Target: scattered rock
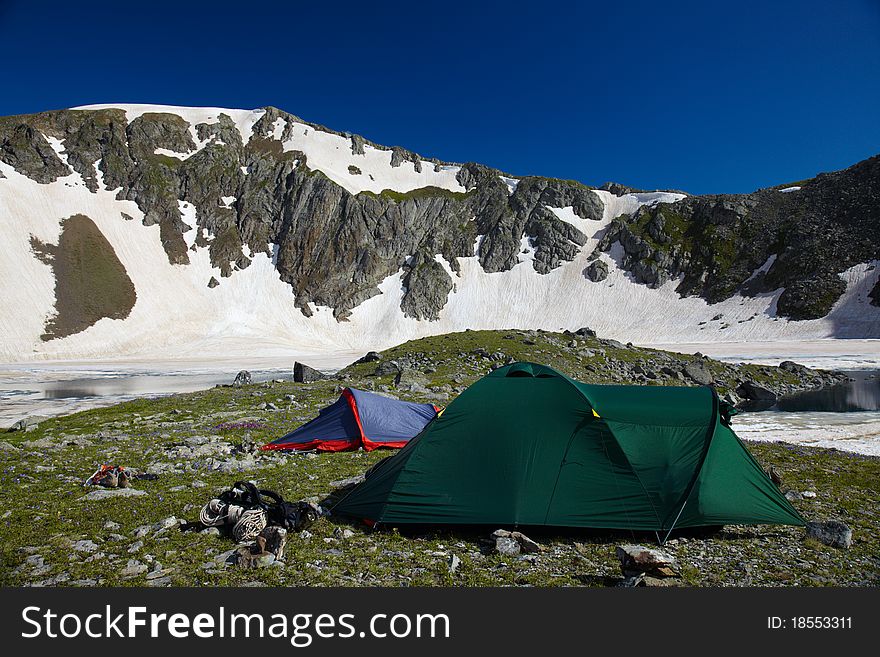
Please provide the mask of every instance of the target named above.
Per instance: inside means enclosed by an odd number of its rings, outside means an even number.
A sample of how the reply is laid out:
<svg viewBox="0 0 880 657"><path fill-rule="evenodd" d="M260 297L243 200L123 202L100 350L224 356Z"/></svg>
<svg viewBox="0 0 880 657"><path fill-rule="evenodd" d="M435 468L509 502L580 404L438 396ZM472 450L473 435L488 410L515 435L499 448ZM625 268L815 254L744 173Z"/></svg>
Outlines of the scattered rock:
<svg viewBox="0 0 880 657"><path fill-rule="evenodd" d="M803 491L802 493L801 491L801 496L805 499L812 499L817 497L817 494L813 491Z"/></svg>
<svg viewBox="0 0 880 657"><path fill-rule="evenodd" d="M852 544L852 531L846 524L840 521L832 520L823 522L808 522L806 528L806 533L807 537L812 538L822 543L834 547L848 549Z"/></svg>
<svg viewBox="0 0 880 657"><path fill-rule="evenodd" d="M405 369L397 373L394 382L395 387L401 390L407 390L413 392L426 392L425 384L427 383L426 379L414 370Z"/></svg>
<svg viewBox="0 0 880 657"><path fill-rule="evenodd" d="M211 289L216 288L220 284L218 280L214 277L212 276L209 280L207 287Z"/></svg>

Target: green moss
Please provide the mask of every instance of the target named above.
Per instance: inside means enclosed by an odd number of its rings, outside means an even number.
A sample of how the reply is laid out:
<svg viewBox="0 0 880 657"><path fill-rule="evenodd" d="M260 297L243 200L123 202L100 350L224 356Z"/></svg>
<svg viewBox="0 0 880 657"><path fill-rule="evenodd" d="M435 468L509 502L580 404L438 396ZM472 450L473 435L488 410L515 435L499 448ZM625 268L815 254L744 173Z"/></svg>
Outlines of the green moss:
<svg viewBox="0 0 880 657"><path fill-rule="evenodd" d="M375 198L381 197L392 201L396 203L400 203L408 200L432 198L442 198L452 200L463 200L473 193L471 192L457 192L433 186L426 186L428 187L419 188L405 192L400 192L389 189L384 190L378 194L368 191L359 192L358 196L363 196Z"/></svg>
<svg viewBox="0 0 880 657"><path fill-rule="evenodd" d="M91 219L83 215L74 215L62 221L62 231L57 245L46 245L32 238L32 247L37 256L52 267L55 279L55 315L47 321L45 332L41 337L45 341L79 333L103 318L122 319L127 318L136 300L135 288L113 248Z"/></svg>

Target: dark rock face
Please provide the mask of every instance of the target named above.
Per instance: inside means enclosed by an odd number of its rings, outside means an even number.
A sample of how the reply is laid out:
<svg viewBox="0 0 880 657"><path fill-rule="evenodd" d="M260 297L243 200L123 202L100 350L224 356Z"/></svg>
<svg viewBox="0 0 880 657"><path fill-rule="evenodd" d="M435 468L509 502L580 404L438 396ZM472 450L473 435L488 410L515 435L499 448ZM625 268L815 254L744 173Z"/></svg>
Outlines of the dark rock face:
<svg viewBox="0 0 880 657"><path fill-rule="evenodd" d="M405 291L401 304L404 315L410 317L421 320L439 320L439 311L445 306L448 295L454 286L452 280L444 268L427 254L419 254L412 261L408 272L403 281Z"/></svg>
<svg viewBox="0 0 880 657"><path fill-rule="evenodd" d="M70 171L56 154L45 137L32 127L25 124L20 124L4 135L0 144L0 159L15 168L17 172L27 175L40 183L48 183L70 174Z"/></svg>
<svg viewBox="0 0 880 657"><path fill-rule="evenodd" d="M842 171L823 174L801 184L801 190L784 194L774 187L743 195L717 195L685 198L675 203L643 207L631 215L624 215L613 222L597 248L607 250L618 241L624 250L622 265L641 283L654 287L679 276L683 279L676 290L682 295L698 295L713 303L729 298L735 292L752 295L784 288L777 305L778 314L796 320L824 317L846 288L838 274L851 267L877 258L880 253L880 156L876 156ZM771 256L777 256L767 272L752 278L754 271L766 263Z"/></svg>

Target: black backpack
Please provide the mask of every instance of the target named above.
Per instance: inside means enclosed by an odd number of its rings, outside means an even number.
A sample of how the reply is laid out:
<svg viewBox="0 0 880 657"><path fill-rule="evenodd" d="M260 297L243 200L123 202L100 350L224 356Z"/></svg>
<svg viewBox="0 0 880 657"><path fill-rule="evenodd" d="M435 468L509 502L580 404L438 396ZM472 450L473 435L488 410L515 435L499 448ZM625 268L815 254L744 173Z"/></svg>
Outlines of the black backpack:
<svg viewBox="0 0 880 657"><path fill-rule="evenodd" d="M252 482L242 481L236 481L230 489L220 494L218 499L222 502L243 507L247 509L261 508L266 509L266 505L262 499L260 492Z"/></svg>
<svg viewBox="0 0 880 657"><path fill-rule="evenodd" d="M273 491L260 489L259 494L263 497L271 500L268 504L264 502L268 515L269 525L275 525L290 531L301 532L313 524L318 519L318 512L315 507L305 501L291 502L285 501L281 495Z"/></svg>

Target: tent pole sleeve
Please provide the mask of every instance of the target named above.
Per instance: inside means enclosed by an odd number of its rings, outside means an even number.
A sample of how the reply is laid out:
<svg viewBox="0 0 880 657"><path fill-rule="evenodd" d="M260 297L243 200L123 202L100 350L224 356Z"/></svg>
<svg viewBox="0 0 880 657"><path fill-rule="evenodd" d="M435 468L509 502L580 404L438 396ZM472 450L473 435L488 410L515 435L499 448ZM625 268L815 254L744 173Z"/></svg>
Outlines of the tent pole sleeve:
<svg viewBox="0 0 880 657"><path fill-rule="evenodd" d="M718 421L719 401L717 393L713 388L709 387L712 397L712 413L700 463L689 485L680 508L677 514L665 536L661 545L665 545L684 509L695 487L704 466L708 453L710 447L715 434L716 425Z"/></svg>

